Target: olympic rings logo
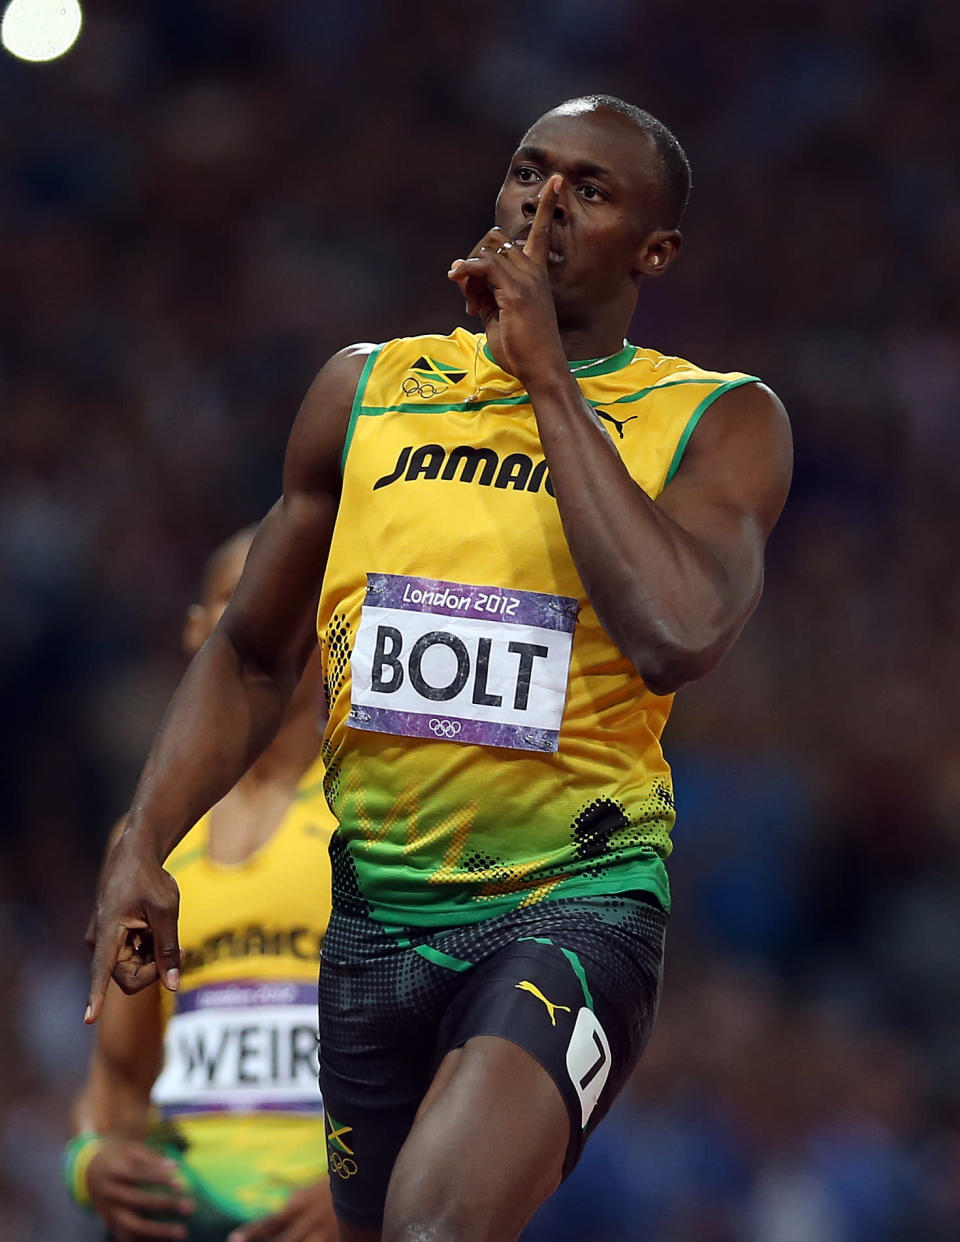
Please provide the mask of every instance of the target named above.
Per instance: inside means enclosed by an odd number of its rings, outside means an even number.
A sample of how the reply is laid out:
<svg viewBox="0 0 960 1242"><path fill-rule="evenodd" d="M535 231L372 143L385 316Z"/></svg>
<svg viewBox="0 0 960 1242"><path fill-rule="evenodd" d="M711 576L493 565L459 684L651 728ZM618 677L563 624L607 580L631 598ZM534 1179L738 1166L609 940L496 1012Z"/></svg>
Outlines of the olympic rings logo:
<svg viewBox="0 0 960 1242"><path fill-rule="evenodd" d="M435 718L431 718L429 722L429 726L436 736L452 739L459 735L462 731L462 724L458 721L442 720Z"/></svg>
<svg viewBox="0 0 960 1242"><path fill-rule="evenodd" d="M329 1166L331 1170L344 1180L346 1180L357 1173L358 1169L357 1163L351 1158L343 1156L336 1152L331 1152L329 1160Z"/></svg>
<svg viewBox="0 0 960 1242"><path fill-rule="evenodd" d="M430 398L435 396L442 391L441 387L436 385L429 381L422 381L412 376L405 379L402 384L402 389L405 395L410 396L416 395L426 398Z"/></svg>

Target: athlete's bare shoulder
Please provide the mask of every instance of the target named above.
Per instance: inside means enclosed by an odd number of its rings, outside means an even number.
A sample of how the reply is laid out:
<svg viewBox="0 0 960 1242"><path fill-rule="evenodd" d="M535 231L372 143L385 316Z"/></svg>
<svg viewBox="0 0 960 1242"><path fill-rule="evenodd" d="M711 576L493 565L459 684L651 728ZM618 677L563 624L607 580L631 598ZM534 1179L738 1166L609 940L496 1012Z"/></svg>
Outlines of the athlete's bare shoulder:
<svg viewBox="0 0 960 1242"><path fill-rule="evenodd" d="M792 472L792 437L787 413L777 394L760 382L747 382L722 393L696 425L677 475L662 494L661 504L671 512L679 505L719 502L754 518L764 540L773 528L785 503Z"/></svg>
<svg viewBox="0 0 960 1242"><path fill-rule="evenodd" d="M382 347L379 343L361 342L346 346L333 355L319 372L317 380L326 379L334 383L339 382L349 384L351 391L351 400L361 373L368 357Z"/></svg>
<svg viewBox="0 0 960 1242"><path fill-rule="evenodd" d="M346 347L334 354L321 369L308 390L295 420L288 443L284 470L285 490L313 490L318 484L327 488L339 474L339 466L358 383L367 361L380 346L373 343L358 343Z"/></svg>
<svg viewBox="0 0 960 1242"><path fill-rule="evenodd" d="M334 419L345 411L348 418L362 372L370 356L381 347L377 344L365 342L350 345L335 353L325 364L318 373L306 395L301 410L311 416L318 416L325 421Z"/></svg>

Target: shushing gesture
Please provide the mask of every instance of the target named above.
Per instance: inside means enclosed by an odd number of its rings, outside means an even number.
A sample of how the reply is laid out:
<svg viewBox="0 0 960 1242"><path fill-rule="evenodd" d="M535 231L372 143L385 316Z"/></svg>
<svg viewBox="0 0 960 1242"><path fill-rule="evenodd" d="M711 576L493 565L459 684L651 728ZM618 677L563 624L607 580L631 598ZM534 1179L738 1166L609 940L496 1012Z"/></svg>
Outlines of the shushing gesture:
<svg viewBox="0 0 960 1242"><path fill-rule="evenodd" d="M455 259L447 276L462 289L468 314L479 316L492 354L499 365L529 387L531 381L556 371L565 375L566 366L549 279L549 267L555 211L565 182L556 174L548 179L541 193L534 219L522 244L510 238L504 230L496 226L483 237L466 260Z"/></svg>

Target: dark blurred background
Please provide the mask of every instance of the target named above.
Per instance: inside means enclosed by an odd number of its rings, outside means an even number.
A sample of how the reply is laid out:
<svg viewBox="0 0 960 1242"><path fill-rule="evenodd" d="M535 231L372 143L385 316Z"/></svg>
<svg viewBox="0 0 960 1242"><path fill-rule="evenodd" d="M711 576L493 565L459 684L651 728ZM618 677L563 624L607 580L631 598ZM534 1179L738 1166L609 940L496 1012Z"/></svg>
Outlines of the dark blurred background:
<svg viewBox="0 0 960 1242"><path fill-rule="evenodd" d="M771 544L766 596L735 651L718 672L681 695L667 737L678 786L673 922L662 1020L641 1069L568 1184L529 1229L530 1242L943 1242L960 1237L960 490L960 174L957 156L960 5L909 0L532 0L476 6L408 0L171 0L136 6L97 0L74 49L60 61L31 66L0 51L0 673L3 737L0 753L0 1236L20 1242L93 1236L55 1180L68 1103L87 1056L82 936L104 834L126 803L151 734L180 669L179 624L207 552L225 535L260 516L278 493L283 442L300 397L327 356L345 343L451 328L463 318L445 269L491 223L492 201L516 138L542 110L578 92L611 91L650 109L678 132L695 170L685 253L669 279L644 290L630 339L717 369L756 372L780 393L794 419L798 462L791 501Z"/></svg>

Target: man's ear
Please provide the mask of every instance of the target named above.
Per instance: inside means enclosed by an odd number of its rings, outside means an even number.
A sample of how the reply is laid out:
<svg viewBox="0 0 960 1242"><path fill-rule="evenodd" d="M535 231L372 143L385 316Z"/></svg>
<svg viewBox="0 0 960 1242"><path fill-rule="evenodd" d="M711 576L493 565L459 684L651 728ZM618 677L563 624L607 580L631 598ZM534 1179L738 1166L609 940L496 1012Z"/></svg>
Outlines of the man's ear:
<svg viewBox="0 0 960 1242"><path fill-rule="evenodd" d="M676 258L682 245L682 236L677 229L656 230L647 235L638 252L634 272L639 277L658 277L664 274Z"/></svg>
<svg viewBox="0 0 960 1242"><path fill-rule="evenodd" d="M203 644L209 632L206 622L205 608L198 604L192 604L187 610L182 633L182 645L187 655L192 658Z"/></svg>

